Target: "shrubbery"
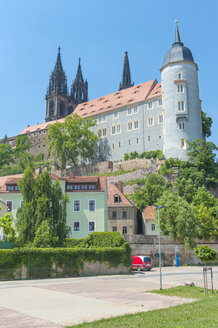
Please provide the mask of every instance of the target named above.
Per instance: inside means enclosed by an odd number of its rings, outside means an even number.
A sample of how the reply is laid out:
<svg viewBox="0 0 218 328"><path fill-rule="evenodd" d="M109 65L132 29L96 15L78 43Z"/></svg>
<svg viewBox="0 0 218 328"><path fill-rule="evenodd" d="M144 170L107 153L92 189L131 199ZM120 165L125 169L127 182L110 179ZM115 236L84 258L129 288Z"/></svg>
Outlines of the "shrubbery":
<svg viewBox="0 0 218 328"><path fill-rule="evenodd" d="M153 150L155 151L151 151L143 152L140 154L136 151L129 153L131 154L125 153L124 155L124 159L125 161L138 158L144 158L149 159L154 158L152 159L157 159L157 158L161 160L165 159L165 158L162 151L160 150Z"/></svg>
<svg viewBox="0 0 218 328"><path fill-rule="evenodd" d="M12 250L0 250L0 279L20 279L23 264L27 270L27 279L36 278L61 277L74 276L78 276L82 273L83 267L85 262L102 262L107 264L111 267L115 267L121 264L130 268L131 262L131 249L129 245L122 237L119 233L107 232L97 232L90 234L87 238L81 239L75 239L67 238L66 246L72 248L16 248Z"/></svg>

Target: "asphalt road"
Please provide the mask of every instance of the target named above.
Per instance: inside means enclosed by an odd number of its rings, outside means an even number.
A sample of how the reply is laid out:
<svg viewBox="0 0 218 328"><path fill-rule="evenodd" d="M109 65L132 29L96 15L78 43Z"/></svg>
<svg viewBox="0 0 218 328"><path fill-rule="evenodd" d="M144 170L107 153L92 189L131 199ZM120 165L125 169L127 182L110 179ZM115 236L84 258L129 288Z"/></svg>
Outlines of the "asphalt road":
<svg viewBox="0 0 218 328"><path fill-rule="evenodd" d="M159 289L159 269L155 268L150 272L136 272L131 275L123 275L57 279L32 280L18 281L5 281L0 282L0 327L2 328L63 327L67 325L80 323L84 321L88 321L120 315L167 307L184 303L190 301L175 297L168 297L149 293L150 290ZM163 275L163 288L166 288L193 282L197 286L203 286L202 267L167 267L162 269ZM218 267L213 267L214 288L218 290Z"/></svg>

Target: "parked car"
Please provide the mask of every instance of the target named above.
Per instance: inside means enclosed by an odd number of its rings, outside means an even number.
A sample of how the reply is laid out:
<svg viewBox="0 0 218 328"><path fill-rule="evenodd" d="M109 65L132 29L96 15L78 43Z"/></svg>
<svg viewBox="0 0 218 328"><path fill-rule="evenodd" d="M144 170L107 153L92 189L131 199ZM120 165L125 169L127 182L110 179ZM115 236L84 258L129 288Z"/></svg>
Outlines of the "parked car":
<svg viewBox="0 0 218 328"><path fill-rule="evenodd" d="M152 268L152 261L150 256L133 256L132 259L132 269L135 269L139 271L144 270L150 271Z"/></svg>

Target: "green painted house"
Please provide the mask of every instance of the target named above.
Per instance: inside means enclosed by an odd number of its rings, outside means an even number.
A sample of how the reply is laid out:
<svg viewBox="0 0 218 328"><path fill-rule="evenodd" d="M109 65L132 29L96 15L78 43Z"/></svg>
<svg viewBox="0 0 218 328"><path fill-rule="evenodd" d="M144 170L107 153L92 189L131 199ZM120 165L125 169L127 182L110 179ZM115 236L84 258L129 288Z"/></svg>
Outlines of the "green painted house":
<svg viewBox="0 0 218 328"><path fill-rule="evenodd" d="M102 232L107 231L108 227L107 183L106 177L83 176L59 177L51 173L51 180L59 180L62 191L68 195L69 201L67 204L67 224L70 228L72 238L84 238L94 231ZM22 174L0 177L0 200L5 203L16 221L16 212L22 203L22 195L17 184L18 182L23 176Z"/></svg>

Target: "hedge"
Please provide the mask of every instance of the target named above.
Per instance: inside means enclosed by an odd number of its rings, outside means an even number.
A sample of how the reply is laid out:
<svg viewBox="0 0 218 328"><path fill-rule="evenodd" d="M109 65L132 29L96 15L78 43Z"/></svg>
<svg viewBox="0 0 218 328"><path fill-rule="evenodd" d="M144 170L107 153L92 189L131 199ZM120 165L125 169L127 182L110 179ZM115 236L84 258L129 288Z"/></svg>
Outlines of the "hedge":
<svg viewBox="0 0 218 328"><path fill-rule="evenodd" d="M124 242L121 247L87 248L48 248L20 248L0 250L0 279L20 279L22 275L22 266L24 265L27 271L26 276L27 279L57 277L68 277L81 275L83 268L85 262L103 262L107 264L111 267L117 267L120 263L129 268L131 264L131 249L128 243Z"/></svg>
<svg viewBox="0 0 218 328"><path fill-rule="evenodd" d="M94 232L87 237L83 239L79 239L67 238L66 243L66 247L70 247L68 248L75 247L95 248L102 247L120 247L126 242L119 232Z"/></svg>

